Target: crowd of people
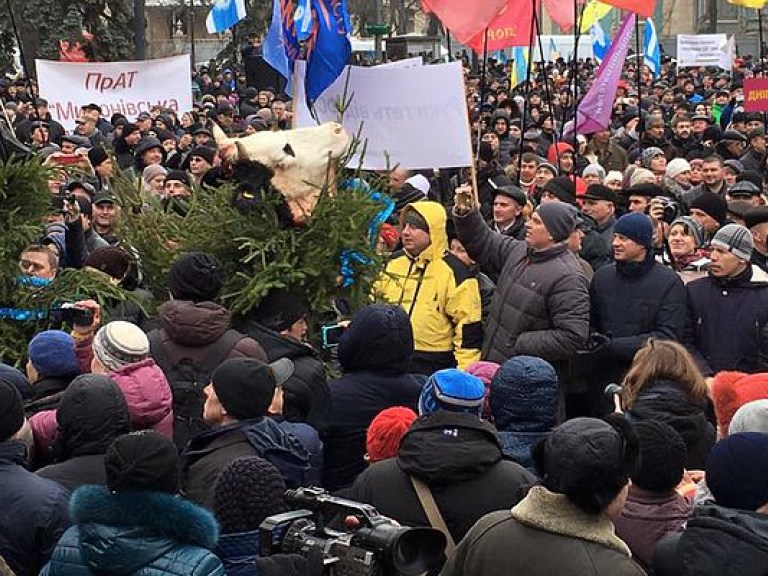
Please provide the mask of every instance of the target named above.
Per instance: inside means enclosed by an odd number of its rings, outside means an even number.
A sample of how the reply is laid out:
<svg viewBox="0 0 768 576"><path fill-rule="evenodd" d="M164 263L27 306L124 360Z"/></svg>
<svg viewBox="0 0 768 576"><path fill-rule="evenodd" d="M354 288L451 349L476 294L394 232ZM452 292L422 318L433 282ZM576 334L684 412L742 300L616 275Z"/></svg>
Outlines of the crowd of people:
<svg viewBox="0 0 768 576"><path fill-rule="evenodd" d="M510 87L508 69L496 64L482 77L465 68L467 111L478 155L473 170L410 171L399 167L384 175L396 210L378 234L386 264L372 288L371 303L354 312L334 349L341 374L331 373L311 343L312 311L295 287L273 290L247 315L233 315L221 301L226 278L222 262L205 252L175 253L157 315L149 319L131 299L121 302L79 301L77 319L37 333L30 342L24 371L0 364L0 574L66 576L91 574L298 575L323 573L322 559L290 551L265 556L261 522L292 508L286 489L314 486L365 504L403 526L432 527L442 532L447 546L429 574L480 576L504 573L613 575L764 574L768 558L768 171L765 117L743 111L743 81L759 66L749 58L738 58L730 75L708 69L678 69L668 61L657 79L628 62L616 96L611 125L590 135L572 134L573 92L565 62L535 67L530 83ZM17 265L32 287L51 282L65 268L90 268L139 300L160 296L141 280L141 255L120 236L119 219L130 218L113 192L118 176L141 180L141 195L175 211L202 186L218 186L222 161L211 131L214 121L228 136L291 129L291 101L271 89L240 88L229 70L213 79L204 71L195 78L196 107L183 113L158 107L135 118L104 117L98 104L85 105L72 133L52 119L46 100L30 95L26 82L0 82L6 117L17 137L50 168L51 211L40 224L40 241L21 250ZM579 95L590 85L592 66L584 62L577 70Z"/></svg>

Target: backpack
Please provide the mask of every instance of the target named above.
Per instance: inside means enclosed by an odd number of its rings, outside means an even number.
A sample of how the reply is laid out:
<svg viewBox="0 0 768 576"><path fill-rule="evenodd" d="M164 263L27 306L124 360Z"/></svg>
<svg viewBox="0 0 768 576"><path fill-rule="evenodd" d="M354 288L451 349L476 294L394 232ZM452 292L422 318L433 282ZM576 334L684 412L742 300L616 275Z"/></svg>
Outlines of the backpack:
<svg viewBox="0 0 768 576"><path fill-rule="evenodd" d="M150 346L150 353L156 363L164 372L172 392L174 421L173 430L174 442L180 452L185 448L190 438L208 429L208 425L203 419L203 408L206 398L204 389L210 382L211 374L227 357L233 348L246 336L235 330L228 330L218 340L211 344L199 358L193 358L171 354L164 344L161 329L154 329L148 335Z"/></svg>

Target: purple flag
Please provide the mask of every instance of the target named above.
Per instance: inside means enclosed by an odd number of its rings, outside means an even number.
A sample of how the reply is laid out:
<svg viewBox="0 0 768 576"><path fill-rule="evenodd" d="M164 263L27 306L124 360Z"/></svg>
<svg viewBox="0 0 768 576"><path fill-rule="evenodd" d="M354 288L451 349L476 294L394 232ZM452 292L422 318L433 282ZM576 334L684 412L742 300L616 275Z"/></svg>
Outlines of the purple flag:
<svg viewBox="0 0 768 576"><path fill-rule="evenodd" d="M625 18L606 55L597 71L595 78L591 86L579 104L577 115L576 134L589 134L603 130L609 126L615 97L622 70L629 49L636 15L630 12Z"/></svg>

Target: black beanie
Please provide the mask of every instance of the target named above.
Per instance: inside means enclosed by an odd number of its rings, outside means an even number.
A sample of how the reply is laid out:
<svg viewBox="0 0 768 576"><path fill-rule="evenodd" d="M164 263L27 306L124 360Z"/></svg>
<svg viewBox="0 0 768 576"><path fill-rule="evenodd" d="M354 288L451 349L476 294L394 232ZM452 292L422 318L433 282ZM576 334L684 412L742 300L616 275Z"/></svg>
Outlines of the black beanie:
<svg viewBox="0 0 768 576"><path fill-rule="evenodd" d="M0 379L0 442L7 441L17 433L23 426L25 417L22 399L20 394L16 387Z"/></svg>
<svg viewBox="0 0 768 576"><path fill-rule="evenodd" d="M288 358L282 358L270 365L255 359L240 357L226 360L215 369L211 377L211 383L220 403L229 416L240 421L258 418L265 416L272 402L275 389L277 385L282 385L293 373L293 364ZM279 374L274 368L279 366Z"/></svg>
<svg viewBox="0 0 768 576"><path fill-rule="evenodd" d="M638 469L632 477L632 482L641 488L652 492L665 493L672 491L680 482L683 475L687 454L685 442L675 429L668 424L659 421L649 420L643 420L635 423L634 428L640 444L640 464Z"/></svg>
<svg viewBox="0 0 768 576"><path fill-rule="evenodd" d="M561 176L550 179L545 185L542 190L544 192L548 192L552 194L561 201L576 206L576 191L574 182L568 177Z"/></svg>
<svg viewBox="0 0 768 576"><path fill-rule="evenodd" d="M255 456L238 458L229 463L219 474L213 489L213 511L220 524L222 534L242 533L255 531L267 517L284 512L288 509L285 500L286 485L278 469L268 461Z"/></svg>
<svg viewBox="0 0 768 576"><path fill-rule="evenodd" d="M87 151L88 158L90 162L93 167L97 167L101 164L108 159L108 155L106 151L101 147L94 147Z"/></svg>
<svg viewBox="0 0 768 576"><path fill-rule="evenodd" d="M194 302L210 301L215 299L223 287L226 277L224 269L218 259L210 254L199 252L190 252L181 255L173 264L169 272L168 286L171 293L176 300L190 300Z"/></svg>
<svg viewBox="0 0 768 576"><path fill-rule="evenodd" d="M725 224L727 219L727 202L722 196L706 191L699 194L690 204L690 209L699 209L714 219L721 225Z"/></svg>
<svg viewBox="0 0 768 576"><path fill-rule="evenodd" d="M263 298L253 313L253 318L260 324L276 332L280 332L288 329L295 323L302 318L308 315L308 309L299 297L285 291L279 290L272 290Z"/></svg>
<svg viewBox="0 0 768 576"><path fill-rule="evenodd" d="M137 125L133 123L126 123L123 127L122 133L122 137L124 138L138 131L139 129Z"/></svg>
<svg viewBox="0 0 768 576"><path fill-rule="evenodd" d="M180 182L189 188L191 188L191 183L189 178L189 174L183 170L168 170L166 178L166 182L173 181L178 181Z"/></svg>
<svg viewBox="0 0 768 576"><path fill-rule="evenodd" d="M216 153L216 150L210 147L204 146L200 146L193 148L189 155L190 159L191 158L196 156L202 158L213 166Z"/></svg>
<svg viewBox="0 0 768 576"><path fill-rule="evenodd" d="M104 458L107 486L111 492L120 492L130 490L158 491L174 494L178 491L179 480L178 461L178 452L174 443L168 438L157 432L148 429L117 437L109 447Z"/></svg>

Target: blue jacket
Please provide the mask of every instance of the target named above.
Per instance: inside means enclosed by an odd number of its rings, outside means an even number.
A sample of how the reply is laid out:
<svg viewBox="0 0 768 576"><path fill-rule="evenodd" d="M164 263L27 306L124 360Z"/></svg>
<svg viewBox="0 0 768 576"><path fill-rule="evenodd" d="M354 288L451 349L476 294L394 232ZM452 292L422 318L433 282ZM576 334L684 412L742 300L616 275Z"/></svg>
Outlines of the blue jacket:
<svg viewBox="0 0 768 576"><path fill-rule="evenodd" d="M158 492L126 492L112 495L105 487L85 486L73 493L70 505L71 516L77 524L66 532L57 546L49 563L40 576L91 576L95 573L107 573L113 576L169 576L224 576L224 569L219 559L211 551L217 543L218 528L214 517L207 511L178 497Z"/></svg>
<svg viewBox="0 0 768 576"><path fill-rule="evenodd" d="M53 481L38 477L24 468L26 449L23 444L15 442L0 443L0 554L17 576L36 575L48 559L61 535L69 525L69 517L67 509L68 493L63 487Z"/></svg>

